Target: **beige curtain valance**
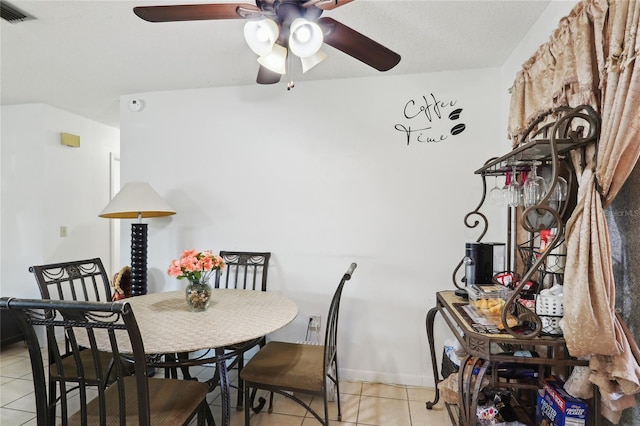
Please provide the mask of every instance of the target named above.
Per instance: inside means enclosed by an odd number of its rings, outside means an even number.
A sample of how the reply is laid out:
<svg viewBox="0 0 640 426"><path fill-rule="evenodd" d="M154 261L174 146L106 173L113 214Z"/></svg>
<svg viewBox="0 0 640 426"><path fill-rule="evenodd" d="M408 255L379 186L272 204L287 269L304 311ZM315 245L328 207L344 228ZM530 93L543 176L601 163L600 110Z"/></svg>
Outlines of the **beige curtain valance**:
<svg viewBox="0 0 640 426"><path fill-rule="evenodd" d="M547 43L540 46L533 56L526 62L516 76L512 91L508 129L509 136L515 145L529 125L540 115L555 107L562 106L577 106L583 104L590 104L599 112L599 72L596 66L598 62L593 47L598 39L593 27L588 10L590 4L583 2L577 5L569 16L563 18Z"/></svg>

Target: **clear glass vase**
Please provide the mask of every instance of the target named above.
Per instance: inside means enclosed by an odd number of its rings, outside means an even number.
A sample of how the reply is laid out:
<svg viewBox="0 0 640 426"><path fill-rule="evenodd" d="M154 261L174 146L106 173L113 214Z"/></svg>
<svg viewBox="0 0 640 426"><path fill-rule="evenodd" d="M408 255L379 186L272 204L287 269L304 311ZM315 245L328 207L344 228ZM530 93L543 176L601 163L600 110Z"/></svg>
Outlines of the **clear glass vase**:
<svg viewBox="0 0 640 426"><path fill-rule="evenodd" d="M210 303L211 291L211 287L206 279L205 281L190 281L186 288L186 300L190 310L193 312L199 312L206 311Z"/></svg>

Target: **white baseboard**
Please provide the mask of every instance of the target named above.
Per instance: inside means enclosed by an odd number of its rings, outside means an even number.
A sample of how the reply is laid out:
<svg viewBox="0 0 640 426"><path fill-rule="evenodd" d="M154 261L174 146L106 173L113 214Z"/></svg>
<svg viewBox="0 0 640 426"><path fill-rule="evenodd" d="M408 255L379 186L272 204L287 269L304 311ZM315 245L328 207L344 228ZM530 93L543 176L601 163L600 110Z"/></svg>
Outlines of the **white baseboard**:
<svg viewBox="0 0 640 426"><path fill-rule="evenodd" d="M400 385L426 387L435 388L435 383L432 373L424 376L388 373L349 369L343 369L341 368L339 372L341 381L358 381L376 383L396 384Z"/></svg>

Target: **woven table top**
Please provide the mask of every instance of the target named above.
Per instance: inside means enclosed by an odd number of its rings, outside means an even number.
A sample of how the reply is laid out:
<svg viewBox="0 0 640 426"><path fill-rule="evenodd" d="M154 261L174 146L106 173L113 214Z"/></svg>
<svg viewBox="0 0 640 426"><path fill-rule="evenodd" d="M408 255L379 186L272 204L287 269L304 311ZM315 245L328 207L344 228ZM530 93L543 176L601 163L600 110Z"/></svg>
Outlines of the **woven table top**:
<svg viewBox="0 0 640 426"><path fill-rule="evenodd" d="M156 293L133 297L123 300L131 305L140 329L146 354L158 354L188 352L231 345L262 337L290 323L298 313L297 305L291 300L277 293L248 290L224 289L213 289L209 309L203 312L191 312L187 305L184 290ZM119 343L123 352L132 350L128 341ZM99 349L109 350L108 341L98 342Z"/></svg>

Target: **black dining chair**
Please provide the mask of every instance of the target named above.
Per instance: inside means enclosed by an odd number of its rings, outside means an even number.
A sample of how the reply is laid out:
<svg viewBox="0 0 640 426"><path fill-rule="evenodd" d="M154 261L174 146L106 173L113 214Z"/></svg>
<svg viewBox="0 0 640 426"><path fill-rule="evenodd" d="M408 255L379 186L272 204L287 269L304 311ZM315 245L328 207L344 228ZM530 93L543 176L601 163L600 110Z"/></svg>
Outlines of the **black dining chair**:
<svg viewBox="0 0 640 426"><path fill-rule="evenodd" d="M271 253L269 252L220 251L220 255L225 262L226 266L222 271L218 270L215 277L214 288L224 288L245 289L267 291L267 285L268 267Z"/></svg>
<svg viewBox="0 0 640 426"><path fill-rule="evenodd" d="M98 302L111 301L111 289L108 277L100 258L94 258L83 260L79 260L31 266L28 270L34 275L42 298L50 300ZM54 354L49 352L49 390L48 395L51 399L48 406L52 411L50 418L55 418L56 403L59 399L64 406L70 392L75 390L76 386L68 386L66 382L60 378L59 369L68 371L74 366L74 359L70 342L65 341L61 358L63 364L59 367L54 361ZM99 380L91 362L95 354L86 348L80 347L79 354L85 365L85 380L87 384L103 388L107 387L109 374L104 376L104 381ZM113 365L113 353L101 351L97 355L101 368L111 372Z"/></svg>
<svg viewBox="0 0 640 426"><path fill-rule="evenodd" d="M214 288L239 289L261 291L267 291L267 281L269 261L271 256L270 252L224 251L220 251L219 255L223 258L226 266L222 271L217 270L214 284ZM262 347L265 343L265 336L250 342L244 342L225 348L225 352L237 354L231 360L227 369L237 368L239 374L242 370L245 362L244 357L245 352L250 350L258 346ZM237 404L237 409L241 410L243 406L244 396L242 391L243 385L242 381L239 377ZM213 378L209 382L217 383L218 378Z"/></svg>
<svg viewBox="0 0 640 426"><path fill-rule="evenodd" d="M60 300L33 300L2 297L0 301L0 309L10 309L19 324L27 344L32 367L38 425L52 425L61 422L62 426L73 425L187 425L197 416L198 425L203 426L208 407L206 400L208 389L206 384L198 382L148 377L143 343L135 316L128 302L95 302ZM45 366L36 328L45 327L50 359L57 367L57 380L64 386L77 386L79 411L72 413L69 409L69 399L61 402L60 419L50 407L52 400L47 394ZM125 357L131 359L136 374L130 376L122 363L115 363L112 369L103 369L99 355L108 346L116 360ZM94 380L102 383L106 382L111 374L116 378L108 387L95 386ZM72 347L69 353L59 350L67 344ZM84 352L92 354L90 360L80 356ZM81 344L89 349L81 351ZM89 371L93 377L86 377ZM66 359L71 358L71 365ZM97 394L92 400L92 394Z"/></svg>
<svg viewBox="0 0 640 426"><path fill-rule="evenodd" d="M337 353L337 338L339 307L344 284L350 279L357 265L353 262L343 276L333 296L328 313L324 345L315 345L274 341L269 342L247 362L240 374L244 384L244 393L249 396L249 390L252 389L251 400L257 388L278 393L296 402L304 407L324 426L329 426L328 399L330 389L328 382L335 387L337 406L337 420L341 422L341 413ZM320 396L323 400L324 416L319 414L308 404L298 397L297 394ZM244 408L246 426L250 426L250 407L254 401L249 401ZM272 397L268 412L272 412ZM261 397L261 407L266 402Z"/></svg>
<svg viewBox="0 0 640 426"><path fill-rule="evenodd" d="M107 301L111 301L111 290L109 278L99 257L85 260L79 260L31 266L28 270L34 275L43 299L62 300Z"/></svg>

